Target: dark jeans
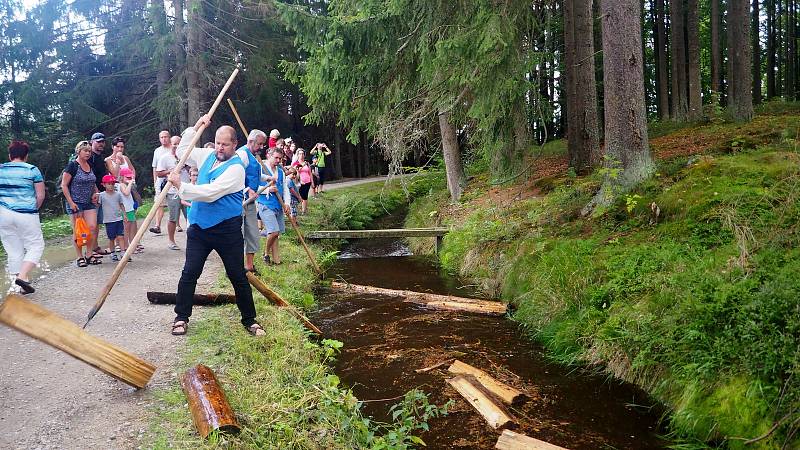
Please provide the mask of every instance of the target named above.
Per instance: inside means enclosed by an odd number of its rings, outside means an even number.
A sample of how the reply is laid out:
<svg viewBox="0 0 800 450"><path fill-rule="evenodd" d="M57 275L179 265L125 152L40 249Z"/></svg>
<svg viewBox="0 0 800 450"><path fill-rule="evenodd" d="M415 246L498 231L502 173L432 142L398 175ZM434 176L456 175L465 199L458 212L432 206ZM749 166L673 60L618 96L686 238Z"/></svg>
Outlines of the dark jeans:
<svg viewBox="0 0 800 450"><path fill-rule="evenodd" d="M186 260L178 286L175 311L177 320L187 321L191 315L194 295L198 278L201 274L205 263L212 250L217 252L221 258L227 275L232 283L235 293L238 307L242 316L241 322L246 328L255 323L256 312L250 285L246 277L243 260L244 244L242 233L242 219L240 215L203 230L194 223L187 230Z"/></svg>

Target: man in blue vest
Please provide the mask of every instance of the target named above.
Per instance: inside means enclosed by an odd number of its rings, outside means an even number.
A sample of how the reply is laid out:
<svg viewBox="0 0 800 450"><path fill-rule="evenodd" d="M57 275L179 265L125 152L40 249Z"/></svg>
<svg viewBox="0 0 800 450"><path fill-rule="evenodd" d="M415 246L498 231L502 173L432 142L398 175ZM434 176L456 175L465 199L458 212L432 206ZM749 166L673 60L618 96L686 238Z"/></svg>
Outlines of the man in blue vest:
<svg viewBox="0 0 800 450"><path fill-rule="evenodd" d="M238 149L237 153L242 160L248 161L245 171L245 198L256 197L262 174L260 161L257 157L267 140L266 134L262 130L255 129L250 131L246 145ZM242 232L244 237L245 269L258 275L254 265L255 253L259 250L260 240L258 225L258 216L255 202L244 206L244 220Z"/></svg>
<svg viewBox="0 0 800 450"><path fill-rule="evenodd" d="M181 198L192 202L189 218L191 225L187 230L186 259L177 290L175 313L176 317L172 326L172 335L185 335L192 310L193 298L198 278L211 251L216 251L222 260L227 275L232 283L241 315L241 322L252 335L261 336L267 334L255 320L256 314L251 288L246 277L242 256L244 249L242 231L242 205L247 161L243 161L236 153L237 143L235 130L229 126L223 126L217 129L215 136L215 148L194 148L187 161L188 165L199 168L197 184L182 183L179 175L173 171L168 176L169 181L176 187ZM193 127L187 128L182 135L181 143L176 152L179 157L183 155L199 127L210 124L210 118L204 114Z"/></svg>
<svg viewBox="0 0 800 450"><path fill-rule="evenodd" d="M284 154L282 150L277 148L270 149L264 169L264 175L262 179L262 186L268 182L273 184L259 196L257 208L267 234L267 238L264 251L264 262L268 265L281 264L278 246L278 239L281 233L285 232L284 215L289 213L289 207L291 199L288 187L288 179L283 172L280 165ZM282 197L283 201L278 200L278 196Z"/></svg>

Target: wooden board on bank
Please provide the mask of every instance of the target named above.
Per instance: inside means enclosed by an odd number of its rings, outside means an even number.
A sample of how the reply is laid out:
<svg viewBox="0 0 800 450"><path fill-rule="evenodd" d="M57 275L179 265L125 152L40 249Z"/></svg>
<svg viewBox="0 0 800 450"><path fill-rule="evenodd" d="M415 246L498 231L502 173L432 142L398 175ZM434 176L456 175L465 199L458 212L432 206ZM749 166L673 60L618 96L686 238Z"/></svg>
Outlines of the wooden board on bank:
<svg viewBox="0 0 800 450"><path fill-rule="evenodd" d="M567 449L521 434L508 430L504 430L497 442L494 449L505 450L567 450Z"/></svg>
<svg viewBox="0 0 800 450"><path fill-rule="evenodd" d="M240 426L232 409L213 371L206 366L200 364L190 369L184 373L181 379L181 386L187 398L189 409L192 415L193 421L200 435L205 438L214 430L231 433L235 433L240 430Z"/></svg>
<svg viewBox="0 0 800 450"><path fill-rule="evenodd" d="M235 295L227 294L194 294L193 299L193 305L207 306L229 304L236 304L236 299ZM167 292L159 292L147 291L147 297L148 301L153 304L176 304L177 293Z"/></svg>
<svg viewBox="0 0 800 450"><path fill-rule="evenodd" d="M403 290L399 290L337 282L331 282L331 289L370 293L372 294L402 297L408 302L420 304L432 309L469 312L474 313L493 316L501 316L506 314L507 309L507 305L501 302L479 299L461 297Z"/></svg>
<svg viewBox="0 0 800 450"><path fill-rule="evenodd" d="M472 375L464 374L447 380L448 383L461 394L486 421L493 429L501 429L515 426L514 420L498 400L497 402L492 394L482 386L480 382Z"/></svg>
<svg viewBox="0 0 800 450"><path fill-rule="evenodd" d="M524 393L509 386L495 379L485 372L477 368L456 359L447 370L455 374L466 374L473 375L485 388L502 401L508 404L513 404L522 401L525 397Z"/></svg>
<svg viewBox="0 0 800 450"><path fill-rule="evenodd" d="M94 367L107 374L136 388L144 388L151 378L155 370L155 366L120 348L115 345L89 334L76 324L59 316L54 313L15 294L9 294L0 306L0 322L31 337L58 349Z"/></svg>

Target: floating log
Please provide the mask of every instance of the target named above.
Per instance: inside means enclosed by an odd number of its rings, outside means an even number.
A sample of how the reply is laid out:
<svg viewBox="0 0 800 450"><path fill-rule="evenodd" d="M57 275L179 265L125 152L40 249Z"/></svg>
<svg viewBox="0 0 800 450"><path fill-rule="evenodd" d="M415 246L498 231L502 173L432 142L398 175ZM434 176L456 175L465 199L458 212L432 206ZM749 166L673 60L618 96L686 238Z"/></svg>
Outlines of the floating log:
<svg viewBox="0 0 800 450"><path fill-rule="evenodd" d="M424 373L428 372L437 368L451 363L452 359L452 358L445 360L424 368L416 369L415 368L415 373Z"/></svg>
<svg viewBox="0 0 800 450"><path fill-rule="evenodd" d="M139 389L144 388L154 373L155 366L137 357L110 343L89 334L76 324L59 316L44 308L28 301L16 294L10 294L0 306L0 322L35 339L39 340L80 360L119 380Z"/></svg>
<svg viewBox="0 0 800 450"><path fill-rule="evenodd" d="M498 401L496 401L491 393L483 387L479 381L472 375L464 374L447 380L447 382L465 398L487 422L493 429L500 429L513 426L515 425L514 420Z"/></svg>
<svg viewBox="0 0 800 450"><path fill-rule="evenodd" d="M504 430L497 442L494 449L505 450L567 450L567 449L521 434L508 430Z"/></svg>
<svg viewBox="0 0 800 450"><path fill-rule="evenodd" d="M507 305L501 302L445 295L426 293L404 290L399 290L337 282L331 282L331 288L338 290L345 290L382 295L405 297L405 301L420 304L433 309L468 312L494 316L501 316L506 314L507 309Z"/></svg>
<svg viewBox="0 0 800 450"><path fill-rule="evenodd" d="M201 437L205 438L214 430L231 433L235 433L240 430L240 426L213 371L204 365L200 364L184 373L181 380L181 385L188 400L188 405L195 425Z"/></svg>
<svg viewBox="0 0 800 450"><path fill-rule="evenodd" d="M236 299L235 295L227 294L194 294L193 300L193 304L203 306L229 304L236 304ZM147 299L153 304L176 304L176 293L160 292L155 292L147 291Z"/></svg>
<svg viewBox="0 0 800 450"><path fill-rule="evenodd" d="M321 336L323 332L312 323L293 306L280 297L278 294L273 291L255 275L251 272L247 272L247 277L251 285L257 289L262 295L274 304L281 307L284 307L302 323L309 330Z"/></svg>
<svg viewBox="0 0 800 450"><path fill-rule="evenodd" d="M448 369L449 372L456 374L466 374L473 375L478 381L484 387L502 401L509 404L522 401L525 397L524 393L509 386L495 379L485 372L479 369L465 363L459 360L455 360Z"/></svg>

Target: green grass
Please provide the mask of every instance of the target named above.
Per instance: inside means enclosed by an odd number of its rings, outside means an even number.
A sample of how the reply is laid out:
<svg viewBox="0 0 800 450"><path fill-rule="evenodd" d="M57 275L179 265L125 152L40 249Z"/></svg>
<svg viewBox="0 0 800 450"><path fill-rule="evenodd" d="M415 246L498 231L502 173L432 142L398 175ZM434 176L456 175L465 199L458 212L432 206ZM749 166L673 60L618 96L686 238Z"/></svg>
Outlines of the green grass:
<svg viewBox="0 0 800 450"><path fill-rule="evenodd" d="M426 426L427 419L445 412L428 403L425 394L412 390L395 409L395 421L391 424L376 423L361 415L359 402L332 372L330 365L343 343L328 340L316 341L292 315L271 305L254 289L258 320L267 332L268 337L256 339L248 335L239 323L238 309L232 305L206 310L192 321L186 345L174 370L179 373L198 363L203 363L214 370L243 426L242 432L236 436L213 435L207 442L199 438L192 423L185 399L177 380L157 391L146 448L333 448L337 449L376 448L405 449L421 442L413 433ZM302 218L304 231L356 223L366 225L375 218L398 207L407 200L399 184L370 183L349 189L333 190L310 202L310 214ZM257 257L256 265L264 282L290 303L303 309L315 305L312 289L316 280L305 252L298 242L293 231L288 231L280 239L282 265L267 268ZM316 245L310 245L318 260L325 266L334 254ZM229 281L221 272L216 290L231 292ZM420 178L412 183L411 192L424 188L427 178Z"/></svg>
<svg viewBox="0 0 800 450"><path fill-rule="evenodd" d="M515 319L550 350L551 357L566 364L601 365L609 374L641 386L672 410L667 420L672 437L683 447L718 445L728 448L781 448L789 438L788 449L798 445L800 406L800 279L796 275L800 269L800 157L794 133L778 133L765 145L734 153L659 161L657 175L618 201L600 217L582 218L579 213L599 185L597 177L556 179L548 195L515 202L507 207L490 202L461 204L454 219L442 214L448 196L440 190L417 200L409 212L408 227L445 223L455 228L445 238L440 258L446 269L472 277L492 294L516 305ZM773 434L751 446L743 441L763 434L784 417ZM487 187L473 184L469 189L480 192ZM651 208L653 204L661 211L657 217Z"/></svg>

